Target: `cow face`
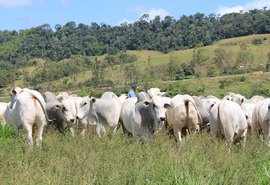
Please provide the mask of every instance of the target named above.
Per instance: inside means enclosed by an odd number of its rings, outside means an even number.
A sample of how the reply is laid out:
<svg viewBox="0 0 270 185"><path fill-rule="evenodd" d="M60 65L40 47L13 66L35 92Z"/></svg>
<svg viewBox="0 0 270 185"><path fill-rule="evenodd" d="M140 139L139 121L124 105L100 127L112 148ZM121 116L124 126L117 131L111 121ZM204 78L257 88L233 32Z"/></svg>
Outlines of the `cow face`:
<svg viewBox="0 0 270 185"><path fill-rule="evenodd" d="M96 99L90 96L86 96L88 97L84 97L81 103L79 104L78 111L76 118L80 120L81 120L88 116L88 114L92 111L93 105L96 101Z"/></svg>
<svg viewBox="0 0 270 185"><path fill-rule="evenodd" d="M232 96L228 95L227 94L224 98L223 96L223 100L227 100L232 101Z"/></svg>
<svg viewBox="0 0 270 185"><path fill-rule="evenodd" d="M68 123L69 122L71 123L75 122L76 112L76 108L75 103L72 99L68 97L69 98L64 98L62 102L62 111Z"/></svg>
<svg viewBox="0 0 270 185"><path fill-rule="evenodd" d="M68 124L62 110L62 106L60 102L56 101L52 101L48 103L46 103L46 110L50 119L54 120L53 123L60 132L63 132L68 126Z"/></svg>
<svg viewBox="0 0 270 185"><path fill-rule="evenodd" d="M167 109L171 107L170 104L166 103L163 102L162 97L158 96L154 96L152 99L152 103L153 109L152 108L153 113L157 119L159 121L157 122L165 121L165 114Z"/></svg>

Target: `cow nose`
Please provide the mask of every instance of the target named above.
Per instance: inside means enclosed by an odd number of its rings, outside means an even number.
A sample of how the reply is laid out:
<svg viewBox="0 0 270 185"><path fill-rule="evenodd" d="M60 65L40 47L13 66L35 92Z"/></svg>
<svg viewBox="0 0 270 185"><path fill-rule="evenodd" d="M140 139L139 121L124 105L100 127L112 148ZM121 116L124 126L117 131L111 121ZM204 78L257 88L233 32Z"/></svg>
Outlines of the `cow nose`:
<svg viewBox="0 0 270 185"><path fill-rule="evenodd" d="M165 121L165 117L160 117L161 122L162 121Z"/></svg>
<svg viewBox="0 0 270 185"><path fill-rule="evenodd" d="M70 119L71 122L74 122L74 119Z"/></svg>

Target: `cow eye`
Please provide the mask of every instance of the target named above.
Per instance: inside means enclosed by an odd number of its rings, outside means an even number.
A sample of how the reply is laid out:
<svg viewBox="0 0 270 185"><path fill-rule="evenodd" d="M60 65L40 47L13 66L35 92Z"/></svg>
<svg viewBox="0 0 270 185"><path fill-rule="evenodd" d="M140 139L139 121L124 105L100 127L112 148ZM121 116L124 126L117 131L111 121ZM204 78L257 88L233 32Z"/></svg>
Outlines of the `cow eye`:
<svg viewBox="0 0 270 185"><path fill-rule="evenodd" d="M62 111L66 111L67 110L66 107L61 108L64 110Z"/></svg>
<svg viewBox="0 0 270 185"><path fill-rule="evenodd" d="M87 105L87 102L84 102L83 104L84 106Z"/></svg>

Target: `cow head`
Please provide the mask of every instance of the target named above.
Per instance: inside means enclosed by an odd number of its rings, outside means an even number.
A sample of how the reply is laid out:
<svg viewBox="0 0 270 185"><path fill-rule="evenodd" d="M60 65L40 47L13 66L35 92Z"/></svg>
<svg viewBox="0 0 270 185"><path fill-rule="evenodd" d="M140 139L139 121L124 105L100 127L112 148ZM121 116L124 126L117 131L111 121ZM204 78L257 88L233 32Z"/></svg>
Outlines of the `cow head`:
<svg viewBox="0 0 270 185"><path fill-rule="evenodd" d="M221 100L214 98L210 98L208 99L204 99L200 102L202 102L202 105L205 111L206 110L209 114L211 109L216 103L217 103Z"/></svg>
<svg viewBox="0 0 270 185"><path fill-rule="evenodd" d="M64 115L62 111L62 104L60 102L56 101L51 101L47 103L46 104L46 110L48 114L48 117L53 120L53 123L58 130L63 133L64 131L68 126L68 124Z"/></svg>
<svg viewBox="0 0 270 185"><path fill-rule="evenodd" d="M158 96L163 96L167 93L165 92L160 92L162 91L158 88L149 88L151 89L147 90L147 92L151 98L152 98L152 97L157 95Z"/></svg>
<svg viewBox="0 0 270 185"><path fill-rule="evenodd" d="M157 118L158 122L165 121L165 114L167 109L171 107L171 105L167 103L163 103L165 102L161 99L163 98L159 96L153 96L152 99L152 114Z"/></svg>
<svg viewBox="0 0 270 185"><path fill-rule="evenodd" d="M66 118L66 121L70 123L74 123L75 121L76 113L76 109L75 102L69 97L65 97L67 98L63 98L62 103L61 101L62 105L61 107L65 118Z"/></svg>
<svg viewBox="0 0 270 185"><path fill-rule="evenodd" d="M15 102L16 102L18 95L19 94L23 91L22 88L18 87L14 87L10 92L10 103L9 108L12 109Z"/></svg>
<svg viewBox="0 0 270 185"><path fill-rule="evenodd" d="M232 97L231 101L233 101L239 104L240 105L242 105L246 100L247 99L243 96L239 94L234 94Z"/></svg>
<svg viewBox="0 0 270 185"><path fill-rule="evenodd" d="M76 120L77 119L81 120L88 116L89 112L93 111L92 110L93 105L96 101L96 98L92 97L91 96L91 95L84 97L80 104L79 103L78 112L76 116Z"/></svg>
<svg viewBox="0 0 270 185"><path fill-rule="evenodd" d="M128 97L128 95L126 94L121 94L119 97L119 101L120 101L122 105L123 103Z"/></svg>

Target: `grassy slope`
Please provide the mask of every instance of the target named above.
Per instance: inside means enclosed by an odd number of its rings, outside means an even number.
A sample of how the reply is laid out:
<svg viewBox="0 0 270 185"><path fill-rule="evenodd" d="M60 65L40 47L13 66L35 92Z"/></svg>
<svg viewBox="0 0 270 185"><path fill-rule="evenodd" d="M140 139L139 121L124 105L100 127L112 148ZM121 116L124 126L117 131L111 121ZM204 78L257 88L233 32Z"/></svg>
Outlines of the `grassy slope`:
<svg viewBox="0 0 270 185"><path fill-rule="evenodd" d="M239 50L240 43L244 42L248 45L254 57L254 66L262 65L264 66L267 60L267 55L270 51L269 44L270 46L270 34L264 35L253 35L244 37L240 37L229 39L222 40L217 42L212 45L208 46L202 48L207 56L210 58L206 62L206 67L213 63L214 53L215 49L219 47L223 47L229 52L231 57L232 57L231 64L233 64ZM148 60L150 60L150 65L153 66L153 70L155 75L154 78L140 79L139 82L144 84L143 80L151 83L154 82L162 81L162 77L169 61L171 57L175 62L179 64L184 63L188 63L192 60L193 49L189 49L187 50L175 51L165 54L159 52L151 51L128 51L129 54L133 54L138 56L138 62L135 62L136 68L139 72L141 77L146 74L150 74L148 70L147 72ZM122 65L118 66L114 66L113 68L106 68L105 79L109 79L123 87L125 79L124 74L124 69L126 65ZM74 82L72 77L50 82L45 82L41 85L45 88L44 89L48 88L52 85L58 86L65 83L70 83ZM82 83L86 80L91 79L92 73L90 69L89 71L83 72L76 75L76 83ZM27 71L29 74L41 68L43 63L41 59L38 66L34 67L30 67L22 70ZM15 85L24 86L22 80L13 82L15 83L5 89L3 94L7 95L10 88ZM251 44L255 38L263 39L263 44L258 45L256 46ZM96 58L100 61L103 61L105 56L99 56ZM89 57L94 61L95 57ZM67 62L67 59L59 62Z"/></svg>

